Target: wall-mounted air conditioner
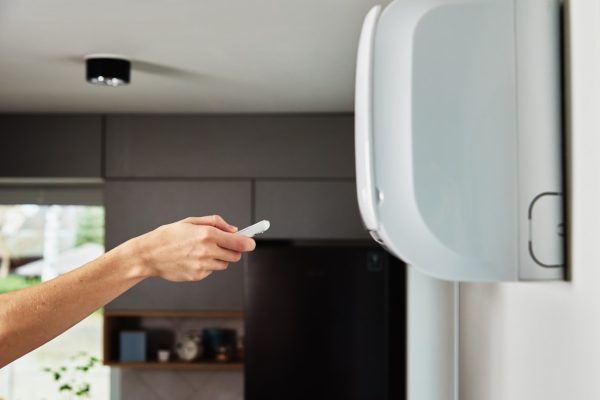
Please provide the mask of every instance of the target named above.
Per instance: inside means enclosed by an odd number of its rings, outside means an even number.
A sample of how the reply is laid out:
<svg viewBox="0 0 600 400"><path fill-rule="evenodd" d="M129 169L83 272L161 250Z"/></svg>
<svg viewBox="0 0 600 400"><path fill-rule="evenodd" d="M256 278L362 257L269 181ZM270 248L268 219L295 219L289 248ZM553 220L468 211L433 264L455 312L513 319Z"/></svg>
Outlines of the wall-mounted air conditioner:
<svg viewBox="0 0 600 400"><path fill-rule="evenodd" d="M356 88L356 146L358 198L364 223L375 239L404 261L429 275L450 280L483 281L564 279L564 225L561 63L561 5L559 0L396 0L384 8L374 6L365 19L359 46Z"/></svg>

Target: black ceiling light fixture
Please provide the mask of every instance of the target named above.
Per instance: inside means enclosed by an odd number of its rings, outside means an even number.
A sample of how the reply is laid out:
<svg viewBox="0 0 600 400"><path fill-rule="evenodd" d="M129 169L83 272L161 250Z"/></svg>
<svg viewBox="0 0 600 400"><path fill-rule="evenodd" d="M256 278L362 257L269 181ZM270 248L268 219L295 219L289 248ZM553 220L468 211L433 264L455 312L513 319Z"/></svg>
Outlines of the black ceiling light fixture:
<svg viewBox="0 0 600 400"><path fill-rule="evenodd" d="M115 87L129 84L130 80L131 62L123 57L108 55L102 55L90 55L85 57L86 63L86 78L89 83Z"/></svg>

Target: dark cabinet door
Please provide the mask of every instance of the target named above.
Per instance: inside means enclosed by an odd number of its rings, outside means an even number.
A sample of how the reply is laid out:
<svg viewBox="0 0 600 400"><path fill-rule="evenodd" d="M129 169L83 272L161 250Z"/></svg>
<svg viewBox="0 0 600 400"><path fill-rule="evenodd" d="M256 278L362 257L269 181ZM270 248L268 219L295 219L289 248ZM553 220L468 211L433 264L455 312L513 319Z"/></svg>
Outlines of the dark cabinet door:
<svg viewBox="0 0 600 400"><path fill-rule="evenodd" d="M395 397L388 395L402 389L405 359L403 348L405 324L404 307L404 266L374 243L370 246L308 246L287 248L262 246L249 255L246 273L245 346L245 399L326 400L334 399L353 400L372 400L403 399L402 395Z"/></svg>
<svg viewBox="0 0 600 400"><path fill-rule="evenodd" d="M354 180L334 181L326 180L322 181L256 181L255 196L255 206L256 220L267 219L271 221L271 228L260 238L271 239L329 239L333 240L356 239L368 239L369 235L363 227L358 207L355 184Z"/></svg>
<svg viewBox="0 0 600 400"><path fill-rule="evenodd" d="M105 185L106 227L106 240L107 248L111 248L137 235L144 233L161 225L179 220L188 216L197 216L219 214L231 223L241 227L251 223L251 183L247 181L136 181L108 181ZM156 279L149 279L141 283L110 303L107 308L111 309L194 310L241 310L243 306L243 281L242 263L231 264L226 271L212 274L209 278L199 282L185 283L174 283Z"/></svg>
<svg viewBox="0 0 600 400"><path fill-rule="evenodd" d="M87 116L9 115L0 117L0 134L1 140L0 177L69 177L82 178L91 177L98 178L102 176L101 164L102 148L101 117Z"/></svg>
<svg viewBox="0 0 600 400"><path fill-rule="evenodd" d="M354 156L353 117L349 115L323 115L279 116L275 115L249 116L116 116L107 118L106 168L108 177L149 178L171 177L200 178L351 178L355 176Z"/></svg>

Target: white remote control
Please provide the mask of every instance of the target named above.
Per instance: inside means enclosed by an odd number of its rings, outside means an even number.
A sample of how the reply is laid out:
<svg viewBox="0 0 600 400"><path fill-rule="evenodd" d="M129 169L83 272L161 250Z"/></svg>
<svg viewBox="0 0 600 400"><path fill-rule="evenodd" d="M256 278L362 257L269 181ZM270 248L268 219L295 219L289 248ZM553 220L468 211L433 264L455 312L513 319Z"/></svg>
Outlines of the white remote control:
<svg viewBox="0 0 600 400"><path fill-rule="evenodd" d="M270 226L270 222L267 220L263 220L259 222L249 226L237 232L237 234L249 237L253 237L256 235L263 233L268 230Z"/></svg>

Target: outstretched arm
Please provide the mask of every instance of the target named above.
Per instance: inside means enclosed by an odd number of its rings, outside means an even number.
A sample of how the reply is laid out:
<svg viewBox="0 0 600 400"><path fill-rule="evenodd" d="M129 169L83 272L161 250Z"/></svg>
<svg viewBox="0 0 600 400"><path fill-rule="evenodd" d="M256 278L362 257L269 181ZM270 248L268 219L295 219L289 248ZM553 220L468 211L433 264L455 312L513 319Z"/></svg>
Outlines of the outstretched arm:
<svg viewBox="0 0 600 400"><path fill-rule="evenodd" d="M50 340L65 331L99 308L146 278L154 276L173 281L188 281L204 279L213 272L227 268L228 263L239 261L242 252L252 251L255 246L254 240L233 233L238 229L229 225L219 216L190 218L171 224L162 226L153 231L128 241L81 267L54 279L32 287L0 295L0 368Z"/></svg>

